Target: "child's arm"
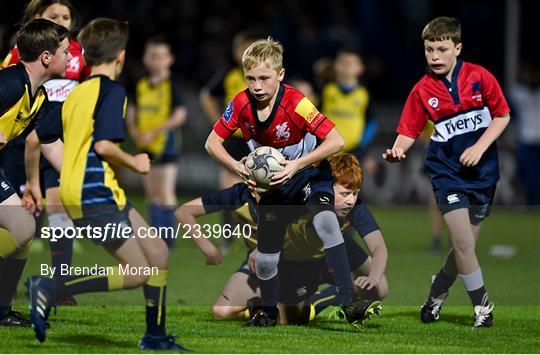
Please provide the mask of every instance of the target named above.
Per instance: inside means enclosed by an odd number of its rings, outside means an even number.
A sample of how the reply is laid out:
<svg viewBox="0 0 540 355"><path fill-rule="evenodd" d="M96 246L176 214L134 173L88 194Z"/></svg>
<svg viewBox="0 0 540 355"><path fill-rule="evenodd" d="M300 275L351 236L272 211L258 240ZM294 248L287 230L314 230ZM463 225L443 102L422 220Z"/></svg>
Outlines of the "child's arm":
<svg viewBox="0 0 540 355"><path fill-rule="evenodd" d="M490 125L474 145L471 146L466 149L465 150L460 157L460 163L463 165L468 167L477 165L481 158L483 154L496 139L500 136L507 126L511 117L507 114L506 116L494 118Z"/></svg>
<svg viewBox="0 0 540 355"><path fill-rule="evenodd" d="M324 138L321 144L314 150L308 154L295 160L283 162L285 169L273 177L270 186L274 187L285 183L291 179L296 173L304 168L329 157L341 151L344 145L344 141L342 137L334 126Z"/></svg>
<svg viewBox="0 0 540 355"><path fill-rule="evenodd" d="M179 106L181 107L176 107L168 118L163 124L148 132L139 135L139 143L142 145L146 145L153 141L159 133L173 129L182 125L186 120L187 114L187 110L185 106Z"/></svg>
<svg viewBox="0 0 540 355"><path fill-rule="evenodd" d="M221 164L227 168L234 172L240 176L245 180L249 180L249 175L244 165L243 160L239 161L235 160L225 149L223 146L224 139L219 136L213 129L206 141L205 146L206 151L215 159Z"/></svg>
<svg viewBox="0 0 540 355"><path fill-rule="evenodd" d="M389 162L398 162L406 158L406 153L414 143L415 139L406 136L401 134L399 134L392 148L386 150L386 153L383 153L382 158Z"/></svg>
<svg viewBox="0 0 540 355"><path fill-rule="evenodd" d="M369 234L363 238L368 248L372 258L370 271L368 276L362 276L356 279L355 282L356 286L370 290L378 285L384 275L388 258L388 252L381 231L377 230Z"/></svg>
<svg viewBox="0 0 540 355"><path fill-rule="evenodd" d="M204 254L207 265L218 265L222 260L222 255L218 248L208 239L200 235L197 231L202 231L197 228L197 224L196 217L207 214L201 198L197 198L182 205L176 210L175 215L178 220L184 228L184 232L183 236L189 237L201 251Z"/></svg>
<svg viewBox="0 0 540 355"><path fill-rule="evenodd" d="M94 149L98 155L111 164L126 167L138 173L145 174L149 172L150 168L150 159L146 153L140 154L133 156L127 153L114 143L108 140L102 140L95 142Z"/></svg>

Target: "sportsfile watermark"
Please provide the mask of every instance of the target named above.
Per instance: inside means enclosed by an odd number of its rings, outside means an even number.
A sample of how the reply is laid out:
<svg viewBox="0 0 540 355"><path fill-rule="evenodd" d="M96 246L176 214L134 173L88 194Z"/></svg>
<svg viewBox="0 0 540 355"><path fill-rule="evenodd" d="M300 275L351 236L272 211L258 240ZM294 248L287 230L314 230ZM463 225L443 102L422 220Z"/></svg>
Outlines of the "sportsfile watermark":
<svg viewBox="0 0 540 355"><path fill-rule="evenodd" d="M95 239L105 243L109 240L114 240L134 238L145 238L154 239L158 238L167 239L183 239L202 238L209 239L226 238L247 239L254 236L254 227L249 224L239 224L235 225L227 224L183 224L179 223L174 227L142 227L134 228L126 223L108 223L103 226L93 226L89 225L85 226L61 227L41 227L40 237L55 242L63 238L72 239L80 239L84 238Z"/></svg>

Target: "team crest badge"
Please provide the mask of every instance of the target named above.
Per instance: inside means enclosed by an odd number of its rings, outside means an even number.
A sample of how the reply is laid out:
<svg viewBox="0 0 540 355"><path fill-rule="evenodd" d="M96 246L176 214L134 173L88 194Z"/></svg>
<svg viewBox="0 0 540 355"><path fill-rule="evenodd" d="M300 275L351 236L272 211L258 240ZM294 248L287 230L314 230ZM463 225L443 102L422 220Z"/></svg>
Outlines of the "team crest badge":
<svg viewBox="0 0 540 355"><path fill-rule="evenodd" d="M428 100L428 104L435 109L437 109L439 104L439 102L438 98L434 97L433 97Z"/></svg>

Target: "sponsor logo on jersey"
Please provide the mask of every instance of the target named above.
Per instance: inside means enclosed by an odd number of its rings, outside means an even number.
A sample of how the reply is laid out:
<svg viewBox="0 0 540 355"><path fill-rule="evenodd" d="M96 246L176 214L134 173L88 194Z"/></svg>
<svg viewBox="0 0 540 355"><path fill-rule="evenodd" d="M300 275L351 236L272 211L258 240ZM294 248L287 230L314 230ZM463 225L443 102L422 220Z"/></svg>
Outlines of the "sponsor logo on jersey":
<svg viewBox="0 0 540 355"><path fill-rule="evenodd" d="M482 102L481 86L481 82L479 81L472 83L472 99L480 102L481 100Z"/></svg>
<svg viewBox="0 0 540 355"><path fill-rule="evenodd" d="M0 183L1 187L5 190L3 191L7 191L9 189L9 185L5 182L3 181Z"/></svg>
<svg viewBox="0 0 540 355"><path fill-rule="evenodd" d="M428 100L428 104L432 107L436 109L438 108L439 102L438 98L434 97L433 97Z"/></svg>
<svg viewBox="0 0 540 355"><path fill-rule="evenodd" d="M280 125L277 125L274 129L276 137L279 140L286 140L290 138L290 133L289 129L288 124L289 123L285 122Z"/></svg>
<svg viewBox="0 0 540 355"><path fill-rule="evenodd" d="M224 120L227 122L229 122L233 114L233 109L232 100L227 107L223 115Z"/></svg>
<svg viewBox="0 0 540 355"><path fill-rule="evenodd" d="M320 196L319 198L319 202L322 204L328 205L330 202L330 201L329 197L325 196Z"/></svg>
<svg viewBox="0 0 540 355"><path fill-rule="evenodd" d="M439 142L445 142L452 138L452 137L476 131L482 128L486 128L491 124L492 119L487 106L482 109L476 110L461 114L442 121L435 124L435 130L431 138L433 140Z"/></svg>
<svg viewBox="0 0 540 355"><path fill-rule="evenodd" d="M298 104L296 108L295 107L295 112L301 116L310 124L311 124L319 114L319 112L313 104L305 97L298 103Z"/></svg>
<svg viewBox="0 0 540 355"><path fill-rule="evenodd" d="M306 294L307 292L307 288L308 287L304 286L297 289L297 296L301 296Z"/></svg>
<svg viewBox="0 0 540 355"><path fill-rule="evenodd" d="M450 194L452 195L448 195L447 198L448 203L451 204L459 202L460 200L457 194Z"/></svg>

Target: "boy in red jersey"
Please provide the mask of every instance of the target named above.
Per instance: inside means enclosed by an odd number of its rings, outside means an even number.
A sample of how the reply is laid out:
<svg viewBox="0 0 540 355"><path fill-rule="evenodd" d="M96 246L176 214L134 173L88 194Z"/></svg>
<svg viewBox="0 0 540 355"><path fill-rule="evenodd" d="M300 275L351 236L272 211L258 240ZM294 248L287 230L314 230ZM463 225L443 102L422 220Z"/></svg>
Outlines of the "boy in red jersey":
<svg viewBox="0 0 540 355"><path fill-rule="evenodd" d="M416 85L411 92L404 107L397 130L398 136L392 148L386 150L382 157L389 162L397 162L406 158L405 154L420 134L429 119L436 125L426 153L426 167L432 183L437 202L451 235L452 247L443 266L433 280L428 298L422 307L421 318L423 322L432 322L439 319L441 307L459 273L473 305L475 314L475 327L490 327L493 320L493 303L489 301L480 267L475 252L475 246L482 220L488 217L499 175L497 152L495 142L509 122L509 108L498 83L494 76L481 66L458 60L462 48L460 23L454 18L440 17L431 21L422 32L426 58L430 71Z"/></svg>
<svg viewBox="0 0 540 355"><path fill-rule="evenodd" d="M338 287L343 306L347 306L352 300L353 290L345 246L337 218L333 209L334 200L331 175L327 163L323 162L320 167L314 169L313 164L323 160L342 149L343 140L330 120L318 111L312 103L296 89L281 83L285 73L282 63L283 47L277 42L270 38L254 42L244 53L242 63L248 88L233 99L207 139L206 149L216 160L248 181L248 173L244 166L244 159L237 161L226 152L222 144L236 129L240 129L251 150L261 146L271 146L280 150L287 160L283 162L284 170L273 177L270 190L262 194L258 207L258 249L256 257L256 271L260 286L263 310L255 315L246 326L265 326L274 325L278 316L277 305L279 288L278 265L287 223L298 212L285 206L293 204L303 204L303 188L308 182L310 193L306 202L313 217L313 224L324 245L327 266Z"/></svg>

